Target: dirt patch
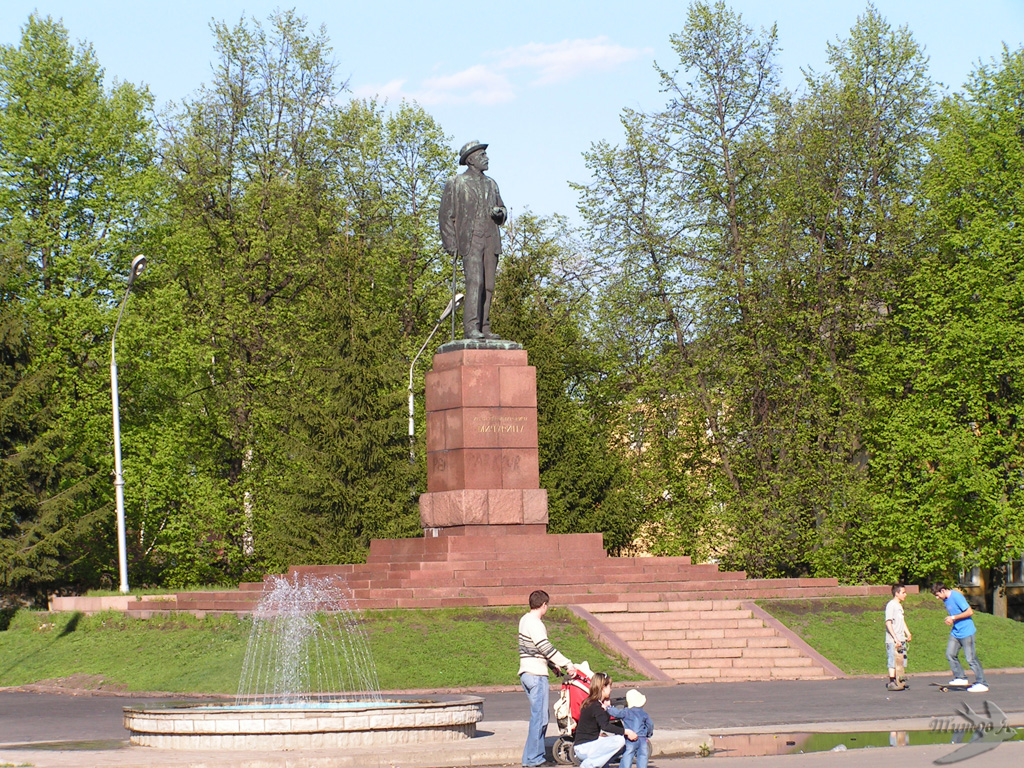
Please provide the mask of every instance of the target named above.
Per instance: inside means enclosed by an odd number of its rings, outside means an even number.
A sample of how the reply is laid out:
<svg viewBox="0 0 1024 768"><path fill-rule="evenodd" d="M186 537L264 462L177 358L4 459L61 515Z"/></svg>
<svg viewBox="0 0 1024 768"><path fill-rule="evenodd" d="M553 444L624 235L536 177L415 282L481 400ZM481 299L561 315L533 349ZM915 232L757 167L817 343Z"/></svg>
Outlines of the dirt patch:
<svg viewBox="0 0 1024 768"><path fill-rule="evenodd" d="M763 605L769 613L784 613L799 617L811 614L834 613L840 613L852 616L858 616L868 613L873 613L884 609L885 602L872 603L867 601L851 600L832 600L826 599L810 600L763 601Z"/></svg>
<svg viewBox="0 0 1024 768"><path fill-rule="evenodd" d="M124 692L128 690L124 684L109 680L102 675L93 675L81 673L76 673L68 676L38 681L37 686L54 689L85 691L120 692Z"/></svg>

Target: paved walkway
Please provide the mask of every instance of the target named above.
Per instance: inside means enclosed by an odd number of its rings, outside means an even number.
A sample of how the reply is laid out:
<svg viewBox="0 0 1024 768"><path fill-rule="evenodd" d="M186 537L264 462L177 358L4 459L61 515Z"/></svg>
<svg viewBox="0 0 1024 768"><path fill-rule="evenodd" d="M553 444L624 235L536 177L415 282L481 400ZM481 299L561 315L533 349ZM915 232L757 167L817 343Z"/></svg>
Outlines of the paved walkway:
<svg viewBox="0 0 1024 768"><path fill-rule="evenodd" d="M780 768L925 766L964 747L952 744L915 746L937 718L956 719L956 708L965 703L980 712L987 701L1006 714L1008 726L1024 727L1024 674L1019 671L988 674L992 690L987 694L946 694L928 683L944 681L946 676L914 676L910 691L887 693L880 678L661 686L644 683L647 707L656 725L653 767L670 768L685 765L677 755L694 754L705 744L728 756L725 768ZM334 768L410 768L519 765L525 727L525 698L514 690L477 692L485 697L484 716L475 739L438 745L394 747L384 752L372 749L264 753L160 750L126 746L126 734L121 723L121 707L155 700L138 696L72 695L26 689L0 690L0 764L41 768ZM810 733L881 732L883 742L911 743L907 746L776 756L744 756L807 746ZM1024 741L1000 745L962 764L987 768L1024 765ZM627 685L617 687L612 695L621 695ZM870 737L858 736L860 744Z"/></svg>

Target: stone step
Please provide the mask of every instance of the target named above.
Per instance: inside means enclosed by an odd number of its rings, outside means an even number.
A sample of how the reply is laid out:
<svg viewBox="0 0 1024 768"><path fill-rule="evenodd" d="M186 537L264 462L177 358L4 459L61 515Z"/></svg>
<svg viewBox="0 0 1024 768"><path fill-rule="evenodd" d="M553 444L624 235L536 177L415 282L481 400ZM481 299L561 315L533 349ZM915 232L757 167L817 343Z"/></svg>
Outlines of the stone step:
<svg viewBox="0 0 1024 768"><path fill-rule="evenodd" d="M637 604L630 604L626 610L612 611L613 605L602 606L596 617L620 639L672 678L684 682L724 680L815 679L832 676L818 663L762 619L753 615L753 608L740 601L721 602L681 601L665 610L628 610Z"/></svg>

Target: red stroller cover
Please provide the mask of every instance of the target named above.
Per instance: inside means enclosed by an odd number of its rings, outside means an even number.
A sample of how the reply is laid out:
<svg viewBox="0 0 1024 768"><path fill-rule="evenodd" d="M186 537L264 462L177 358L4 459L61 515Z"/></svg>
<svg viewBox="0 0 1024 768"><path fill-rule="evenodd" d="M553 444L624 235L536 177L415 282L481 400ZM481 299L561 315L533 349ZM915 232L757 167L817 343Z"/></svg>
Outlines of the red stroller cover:
<svg viewBox="0 0 1024 768"><path fill-rule="evenodd" d="M573 734L579 718L581 705L589 694L591 677L578 668L573 674L564 676L562 680L560 695L554 709L557 722L561 732L567 734Z"/></svg>

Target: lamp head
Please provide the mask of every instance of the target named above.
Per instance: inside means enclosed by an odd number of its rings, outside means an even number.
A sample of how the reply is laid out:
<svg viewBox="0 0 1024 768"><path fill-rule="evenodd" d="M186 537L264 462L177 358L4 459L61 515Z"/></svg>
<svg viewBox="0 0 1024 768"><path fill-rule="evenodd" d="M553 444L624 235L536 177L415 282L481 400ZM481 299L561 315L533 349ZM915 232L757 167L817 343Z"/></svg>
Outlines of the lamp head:
<svg viewBox="0 0 1024 768"><path fill-rule="evenodd" d="M454 301L450 301L442 313L438 320L439 323L443 321L456 309L460 306L464 298L464 294L458 293L454 296Z"/></svg>
<svg viewBox="0 0 1024 768"><path fill-rule="evenodd" d="M140 254L131 260L131 280L135 280L139 274L145 267L145 256Z"/></svg>

